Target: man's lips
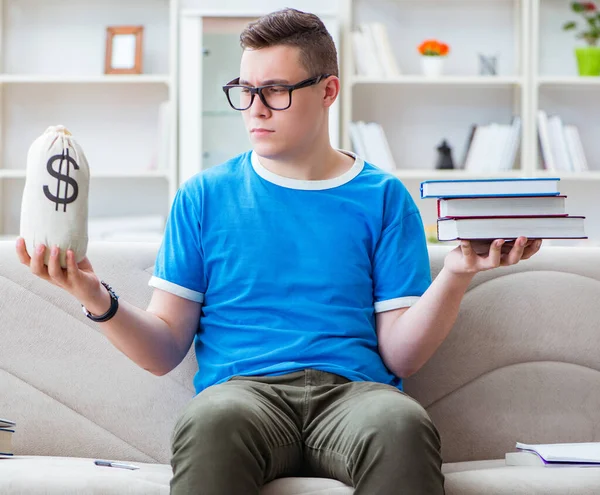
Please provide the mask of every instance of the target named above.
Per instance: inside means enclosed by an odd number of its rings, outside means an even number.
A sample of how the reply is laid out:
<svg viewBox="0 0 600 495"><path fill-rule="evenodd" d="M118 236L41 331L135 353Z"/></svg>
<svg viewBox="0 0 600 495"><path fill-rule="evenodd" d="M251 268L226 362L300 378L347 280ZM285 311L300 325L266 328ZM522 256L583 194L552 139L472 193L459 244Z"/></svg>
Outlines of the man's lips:
<svg viewBox="0 0 600 495"><path fill-rule="evenodd" d="M251 131L252 134L258 134L258 135L271 133L275 131L267 129L261 128L252 128Z"/></svg>

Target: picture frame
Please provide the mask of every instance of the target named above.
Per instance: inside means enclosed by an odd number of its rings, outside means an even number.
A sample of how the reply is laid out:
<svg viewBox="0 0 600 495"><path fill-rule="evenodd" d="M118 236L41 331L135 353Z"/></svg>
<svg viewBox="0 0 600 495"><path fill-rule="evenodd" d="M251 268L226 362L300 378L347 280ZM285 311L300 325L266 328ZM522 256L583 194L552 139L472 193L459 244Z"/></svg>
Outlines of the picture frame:
<svg viewBox="0 0 600 495"><path fill-rule="evenodd" d="M107 26L106 44L105 65L105 74L141 74L143 71L143 42L144 26Z"/></svg>

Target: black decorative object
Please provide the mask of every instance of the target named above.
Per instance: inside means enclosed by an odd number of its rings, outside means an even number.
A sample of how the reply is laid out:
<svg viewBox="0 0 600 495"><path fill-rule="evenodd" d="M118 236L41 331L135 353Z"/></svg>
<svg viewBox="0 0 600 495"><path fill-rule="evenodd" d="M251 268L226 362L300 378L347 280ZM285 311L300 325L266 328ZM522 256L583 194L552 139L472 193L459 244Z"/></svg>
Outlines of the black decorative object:
<svg viewBox="0 0 600 495"><path fill-rule="evenodd" d="M438 158L436 166L437 169L454 169L454 163L452 157L452 148L448 144L446 140L443 140L441 144L437 148L438 154Z"/></svg>

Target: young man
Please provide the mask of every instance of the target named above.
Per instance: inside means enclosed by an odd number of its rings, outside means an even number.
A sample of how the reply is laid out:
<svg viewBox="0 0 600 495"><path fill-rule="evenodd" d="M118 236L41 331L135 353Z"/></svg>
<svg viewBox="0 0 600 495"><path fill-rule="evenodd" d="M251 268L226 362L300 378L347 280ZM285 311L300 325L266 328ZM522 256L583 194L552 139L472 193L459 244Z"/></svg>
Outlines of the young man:
<svg viewBox="0 0 600 495"><path fill-rule="evenodd" d="M422 406L402 392L402 379L416 372L434 353L454 324L463 295L475 273L531 257L541 245L523 238L503 249L500 241L478 247L466 241L448 254L439 276L431 283L425 236L418 209L400 181L353 154L332 149L328 133L328 113L340 90L336 51L331 37L317 16L286 8L250 24L241 36L243 51L239 78L224 87L231 105L241 112L254 149L188 180L176 195L150 284L156 288L146 312L123 301L100 326L114 345L150 372L163 376L178 365L194 340L199 369L194 381L198 395L190 402L176 424L172 438L173 494L258 494L261 486L280 476L303 474L336 478L355 487L356 495L415 494L443 494L439 435ZM67 271L60 268L55 248L48 267L43 266L43 245L30 259L20 239L16 247L22 262L30 265L33 272L71 292L94 315L102 315L115 304L86 259L76 266L70 252Z"/></svg>

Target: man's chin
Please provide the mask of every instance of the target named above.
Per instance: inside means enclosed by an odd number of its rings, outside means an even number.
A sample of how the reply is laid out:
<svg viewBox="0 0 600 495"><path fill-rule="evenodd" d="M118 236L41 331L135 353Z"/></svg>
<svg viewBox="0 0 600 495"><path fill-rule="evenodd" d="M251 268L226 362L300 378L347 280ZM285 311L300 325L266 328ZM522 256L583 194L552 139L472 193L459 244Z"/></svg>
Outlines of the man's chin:
<svg viewBox="0 0 600 495"><path fill-rule="evenodd" d="M273 158L279 155L284 151L281 146L274 143L257 142L253 142L252 145L253 149L259 156L267 158Z"/></svg>

